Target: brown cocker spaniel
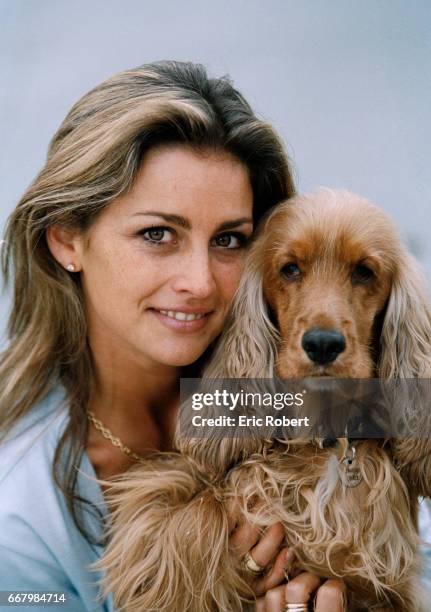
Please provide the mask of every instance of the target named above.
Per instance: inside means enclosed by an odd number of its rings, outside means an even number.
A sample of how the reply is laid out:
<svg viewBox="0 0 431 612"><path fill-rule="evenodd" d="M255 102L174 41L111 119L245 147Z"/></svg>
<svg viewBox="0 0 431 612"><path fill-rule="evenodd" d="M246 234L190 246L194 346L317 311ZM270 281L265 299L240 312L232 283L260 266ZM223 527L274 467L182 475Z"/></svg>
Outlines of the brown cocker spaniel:
<svg viewBox="0 0 431 612"><path fill-rule="evenodd" d="M157 455L119 479L112 489L112 515L111 538L102 565L107 570L106 587L113 592L117 605L128 611L242 611L253 597L241 564L229 550L228 504L235 498L245 518L264 527L281 520L286 532L286 544L294 550L301 568L324 577L345 579L349 594L349 610L391 610L414 612L421 609L418 592L417 525L418 496L431 496L431 442L425 438L356 440L355 449L360 481L357 486L348 487L333 474L350 444L342 437L327 447L311 439L274 440L227 438L203 439L182 437L178 431L175 443L179 454ZM276 207L260 227L249 252L246 267L229 322L205 374L206 378L307 378L311 377L409 379L431 377L431 315L418 265L402 244L392 224L382 211L359 196L343 191L321 190L311 195L296 197ZM249 509L256 499L263 500L258 511Z"/></svg>

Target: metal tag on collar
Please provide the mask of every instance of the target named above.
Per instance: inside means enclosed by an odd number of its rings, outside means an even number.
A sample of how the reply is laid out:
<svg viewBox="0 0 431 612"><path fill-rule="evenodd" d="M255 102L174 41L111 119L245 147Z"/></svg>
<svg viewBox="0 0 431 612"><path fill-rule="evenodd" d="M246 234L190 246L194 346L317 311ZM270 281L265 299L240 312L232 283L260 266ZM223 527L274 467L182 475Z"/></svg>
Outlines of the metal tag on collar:
<svg viewBox="0 0 431 612"><path fill-rule="evenodd" d="M363 478L356 457L356 447L350 442L349 445L340 461L340 477L343 483L347 487L352 488L357 486L361 483Z"/></svg>

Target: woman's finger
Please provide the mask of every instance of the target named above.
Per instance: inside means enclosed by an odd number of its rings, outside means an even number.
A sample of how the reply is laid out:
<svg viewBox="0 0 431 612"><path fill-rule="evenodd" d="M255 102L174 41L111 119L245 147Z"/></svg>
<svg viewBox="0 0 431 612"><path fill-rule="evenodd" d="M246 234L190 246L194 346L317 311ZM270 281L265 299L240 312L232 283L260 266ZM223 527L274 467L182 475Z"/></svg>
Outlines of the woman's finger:
<svg viewBox="0 0 431 612"><path fill-rule="evenodd" d="M260 527L252 525L248 523L243 523L235 529L230 538L230 542L233 554L241 558L258 542L261 531Z"/></svg>
<svg viewBox="0 0 431 612"><path fill-rule="evenodd" d="M227 500L226 505L227 516L228 520L228 525L229 535L230 537L239 525L239 521L241 516L241 510L239 500L235 497L236 498L231 498Z"/></svg>
<svg viewBox="0 0 431 612"><path fill-rule="evenodd" d="M323 580L314 574L307 572L303 572L289 581L285 587L285 603L307 603L313 593L321 584ZM324 608L323 612L327 612ZM331 612L335 612L333 609Z"/></svg>
<svg viewBox="0 0 431 612"><path fill-rule="evenodd" d="M336 580L327 580L322 585L322 579L315 575L308 572L303 572L286 585L282 584L272 588L268 588L264 596L258 598L256 604L255 612L284 612L287 603L308 603L312 600L314 591L316 591L315 612L345 612L347 608L346 605L346 586L342 581ZM279 555L277 562L281 556Z"/></svg>
<svg viewBox="0 0 431 612"><path fill-rule="evenodd" d="M283 548L279 553L271 570L266 574L256 579L253 584L254 591L258 596L262 595L274 587L278 586L286 580L286 576L285 571L293 561L295 557L293 552L286 548Z"/></svg>
<svg viewBox="0 0 431 612"><path fill-rule="evenodd" d="M260 598L256 601L255 612L265 612L265 601L263 597L261 598Z"/></svg>
<svg viewBox="0 0 431 612"><path fill-rule="evenodd" d="M343 612L347 609L346 604L346 586L342 581L336 580L328 580L318 589L315 607L316 612Z"/></svg>
<svg viewBox="0 0 431 612"><path fill-rule="evenodd" d="M285 532L281 523L276 523L267 528L255 546L249 551L254 561L260 566L265 567L276 557L285 539Z"/></svg>
<svg viewBox="0 0 431 612"><path fill-rule="evenodd" d="M284 584L277 587L266 592L265 596L258 599L255 608L256 612L283 612L285 607L284 592Z"/></svg>
<svg viewBox="0 0 431 612"><path fill-rule="evenodd" d="M254 525L243 519L243 522L236 526L235 530L231 534L230 540L233 553L241 558L259 541L262 532L262 528L256 525ZM263 501L258 501L251 510L255 512L263 505ZM235 515L235 504L232 509Z"/></svg>

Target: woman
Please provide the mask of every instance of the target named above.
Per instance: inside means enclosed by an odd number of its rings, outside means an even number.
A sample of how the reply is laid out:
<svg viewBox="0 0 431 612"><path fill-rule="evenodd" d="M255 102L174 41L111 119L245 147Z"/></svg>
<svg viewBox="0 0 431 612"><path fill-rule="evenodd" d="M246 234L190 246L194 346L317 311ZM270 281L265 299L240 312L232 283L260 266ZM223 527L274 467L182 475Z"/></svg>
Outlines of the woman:
<svg viewBox="0 0 431 612"><path fill-rule="evenodd" d="M241 273L245 246L264 211L294 193L284 148L271 128L255 117L245 100L226 79L209 79L201 65L163 61L120 73L89 92L73 107L51 142L46 165L19 203L7 226L3 265L6 281L14 274L14 301L9 326L10 344L0 360L1 475L0 542L0 590L53 591L64 593L72 610L112 609L112 601L96 604L98 574L90 575L87 568L102 551L101 518L104 514L103 493L93 479L120 474L153 450L170 450L178 405L178 381L183 372L199 372L220 332ZM284 570L290 558L279 525L272 526L261 538L250 525L239 525L231 537L233 552L264 567L274 561L273 569L255 582L258 611L281 611L287 603L306 603L315 592L317 612L342 610L343 585L304 573L284 585Z"/></svg>

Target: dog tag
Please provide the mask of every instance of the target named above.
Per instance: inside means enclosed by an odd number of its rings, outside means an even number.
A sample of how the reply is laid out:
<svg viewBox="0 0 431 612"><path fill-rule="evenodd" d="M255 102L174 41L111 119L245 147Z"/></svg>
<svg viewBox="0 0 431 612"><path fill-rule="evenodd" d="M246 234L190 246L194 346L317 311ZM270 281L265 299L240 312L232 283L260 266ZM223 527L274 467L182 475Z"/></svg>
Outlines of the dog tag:
<svg viewBox="0 0 431 612"><path fill-rule="evenodd" d="M344 456L340 461L340 477L343 483L347 487L352 488L358 486L361 482L363 480L360 468L358 466L356 456L356 449L353 445L349 445Z"/></svg>

